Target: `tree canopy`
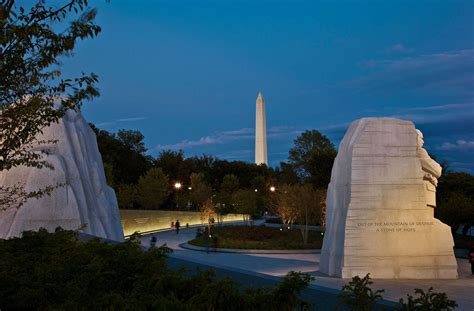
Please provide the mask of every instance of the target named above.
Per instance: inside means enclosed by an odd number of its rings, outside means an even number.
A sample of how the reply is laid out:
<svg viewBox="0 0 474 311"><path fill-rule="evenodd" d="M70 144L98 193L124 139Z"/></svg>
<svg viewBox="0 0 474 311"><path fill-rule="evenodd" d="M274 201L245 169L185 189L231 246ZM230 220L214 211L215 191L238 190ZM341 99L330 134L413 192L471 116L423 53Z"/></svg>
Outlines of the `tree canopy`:
<svg viewBox="0 0 474 311"><path fill-rule="evenodd" d="M309 130L311 131L306 131L296 138L294 142L294 147L289 150L289 162L294 168L301 181L309 182L313 184L317 187L327 188L330 178L332 168L337 152L332 142L325 136L316 130Z"/></svg>

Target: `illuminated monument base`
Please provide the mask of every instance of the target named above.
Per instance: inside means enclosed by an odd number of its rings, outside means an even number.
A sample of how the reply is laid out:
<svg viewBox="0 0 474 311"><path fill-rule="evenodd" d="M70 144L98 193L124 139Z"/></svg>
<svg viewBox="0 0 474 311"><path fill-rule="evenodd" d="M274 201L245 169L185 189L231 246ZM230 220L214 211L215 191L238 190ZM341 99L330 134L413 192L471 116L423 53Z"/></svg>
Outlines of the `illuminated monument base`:
<svg viewBox="0 0 474 311"><path fill-rule="evenodd" d="M429 157L423 146L422 133L416 130L413 122L386 118L366 118L353 122L341 143L333 168L327 195L327 224L321 256L320 271L331 276L350 278L357 275L363 276L369 273L374 278L397 279L444 279L457 278L457 265L453 251L453 240L450 227L434 218L435 198L437 179L441 174L441 167Z"/></svg>

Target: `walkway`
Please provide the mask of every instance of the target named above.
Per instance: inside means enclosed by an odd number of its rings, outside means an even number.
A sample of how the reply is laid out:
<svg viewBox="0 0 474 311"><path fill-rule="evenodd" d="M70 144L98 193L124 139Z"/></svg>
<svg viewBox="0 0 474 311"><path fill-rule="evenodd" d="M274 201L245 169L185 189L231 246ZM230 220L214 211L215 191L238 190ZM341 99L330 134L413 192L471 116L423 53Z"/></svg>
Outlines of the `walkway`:
<svg viewBox="0 0 474 311"><path fill-rule="evenodd" d="M179 235L172 231L165 231L142 237L142 245L149 246L149 242L152 235L157 237L157 246L166 243L173 251L171 257L223 269L234 270L243 270L273 276L283 276L291 270L305 272L315 276L316 280L311 284L339 290L348 281L337 278L329 277L318 272L319 254L252 254L230 253L220 253L195 251L181 248L179 245L193 239L197 228L188 229L181 229ZM474 277L470 275L470 266L466 259L458 259L458 265L459 279L455 280L374 280L373 289L386 289L383 295L386 300L398 301L401 297L406 299L406 293L414 294L414 288L421 288L426 290L431 286L438 292L446 292L449 298L456 300L460 307L458 310L474 310Z"/></svg>

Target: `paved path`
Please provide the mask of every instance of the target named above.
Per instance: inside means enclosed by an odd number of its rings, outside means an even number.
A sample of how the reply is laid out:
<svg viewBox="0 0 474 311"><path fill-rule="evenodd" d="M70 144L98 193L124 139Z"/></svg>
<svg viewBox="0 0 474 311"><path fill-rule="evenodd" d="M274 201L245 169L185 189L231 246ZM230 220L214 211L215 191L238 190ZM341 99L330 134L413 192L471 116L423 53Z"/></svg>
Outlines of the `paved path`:
<svg viewBox="0 0 474 311"><path fill-rule="evenodd" d="M230 253L220 253L195 251L182 248L178 245L193 239L197 228L189 229L181 229L179 235L172 231L166 231L148 235L142 237L142 245L149 246L149 242L152 235L157 236L157 246L166 243L173 251L171 257L225 269L237 269L260 273L273 276L282 276L291 270L305 272L317 277L311 284L339 290L348 280L330 277L322 274L318 271L319 260L320 254L252 254ZM374 280L373 289L385 289L384 298L393 301L397 301L401 298L406 298L406 293L414 294L414 288L421 288L426 290L431 286L438 292L446 292L449 298L456 300L460 307L458 310L474 311L474 277L470 275L470 267L467 259L458 259L458 267L459 279L455 280Z"/></svg>

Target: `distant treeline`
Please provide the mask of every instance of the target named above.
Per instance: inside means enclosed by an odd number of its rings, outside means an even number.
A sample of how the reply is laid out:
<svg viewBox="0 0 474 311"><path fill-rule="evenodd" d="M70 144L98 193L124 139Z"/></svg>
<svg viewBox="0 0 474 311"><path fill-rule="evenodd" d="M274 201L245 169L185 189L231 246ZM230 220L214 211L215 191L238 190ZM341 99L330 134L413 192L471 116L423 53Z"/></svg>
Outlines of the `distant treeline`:
<svg viewBox="0 0 474 311"><path fill-rule="evenodd" d="M288 160L275 168L241 161L229 161L206 155L201 156L185 157L184 151L163 150L156 158L147 154L143 134L133 130L120 130L116 133L101 130L90 124L97 135L99 149L101 153L108 182L116 190L120 208L139 209L197 210L210 198L221 207L223 213L233 212L259 215L275 207L275 198L285 198L279 191L283 189L297 193L299 189L292 189L290 185L311 187L318 193L324 192L330 180L331 169L337 152L332 142L317 130L307 130L295 139L294 145L289 151ZM474 176L463 172L452 172L443 162L443 174L439 180L437 192L437 207L434 215L444 222L452 226L453 230L462 225L465 234L468 228L474 224ZM320 224L325 222L319 215L314 222ZM179 189L174 187L175 183L179 183L183 186ZM275 193L269 190L275 186Z"/></svg>

